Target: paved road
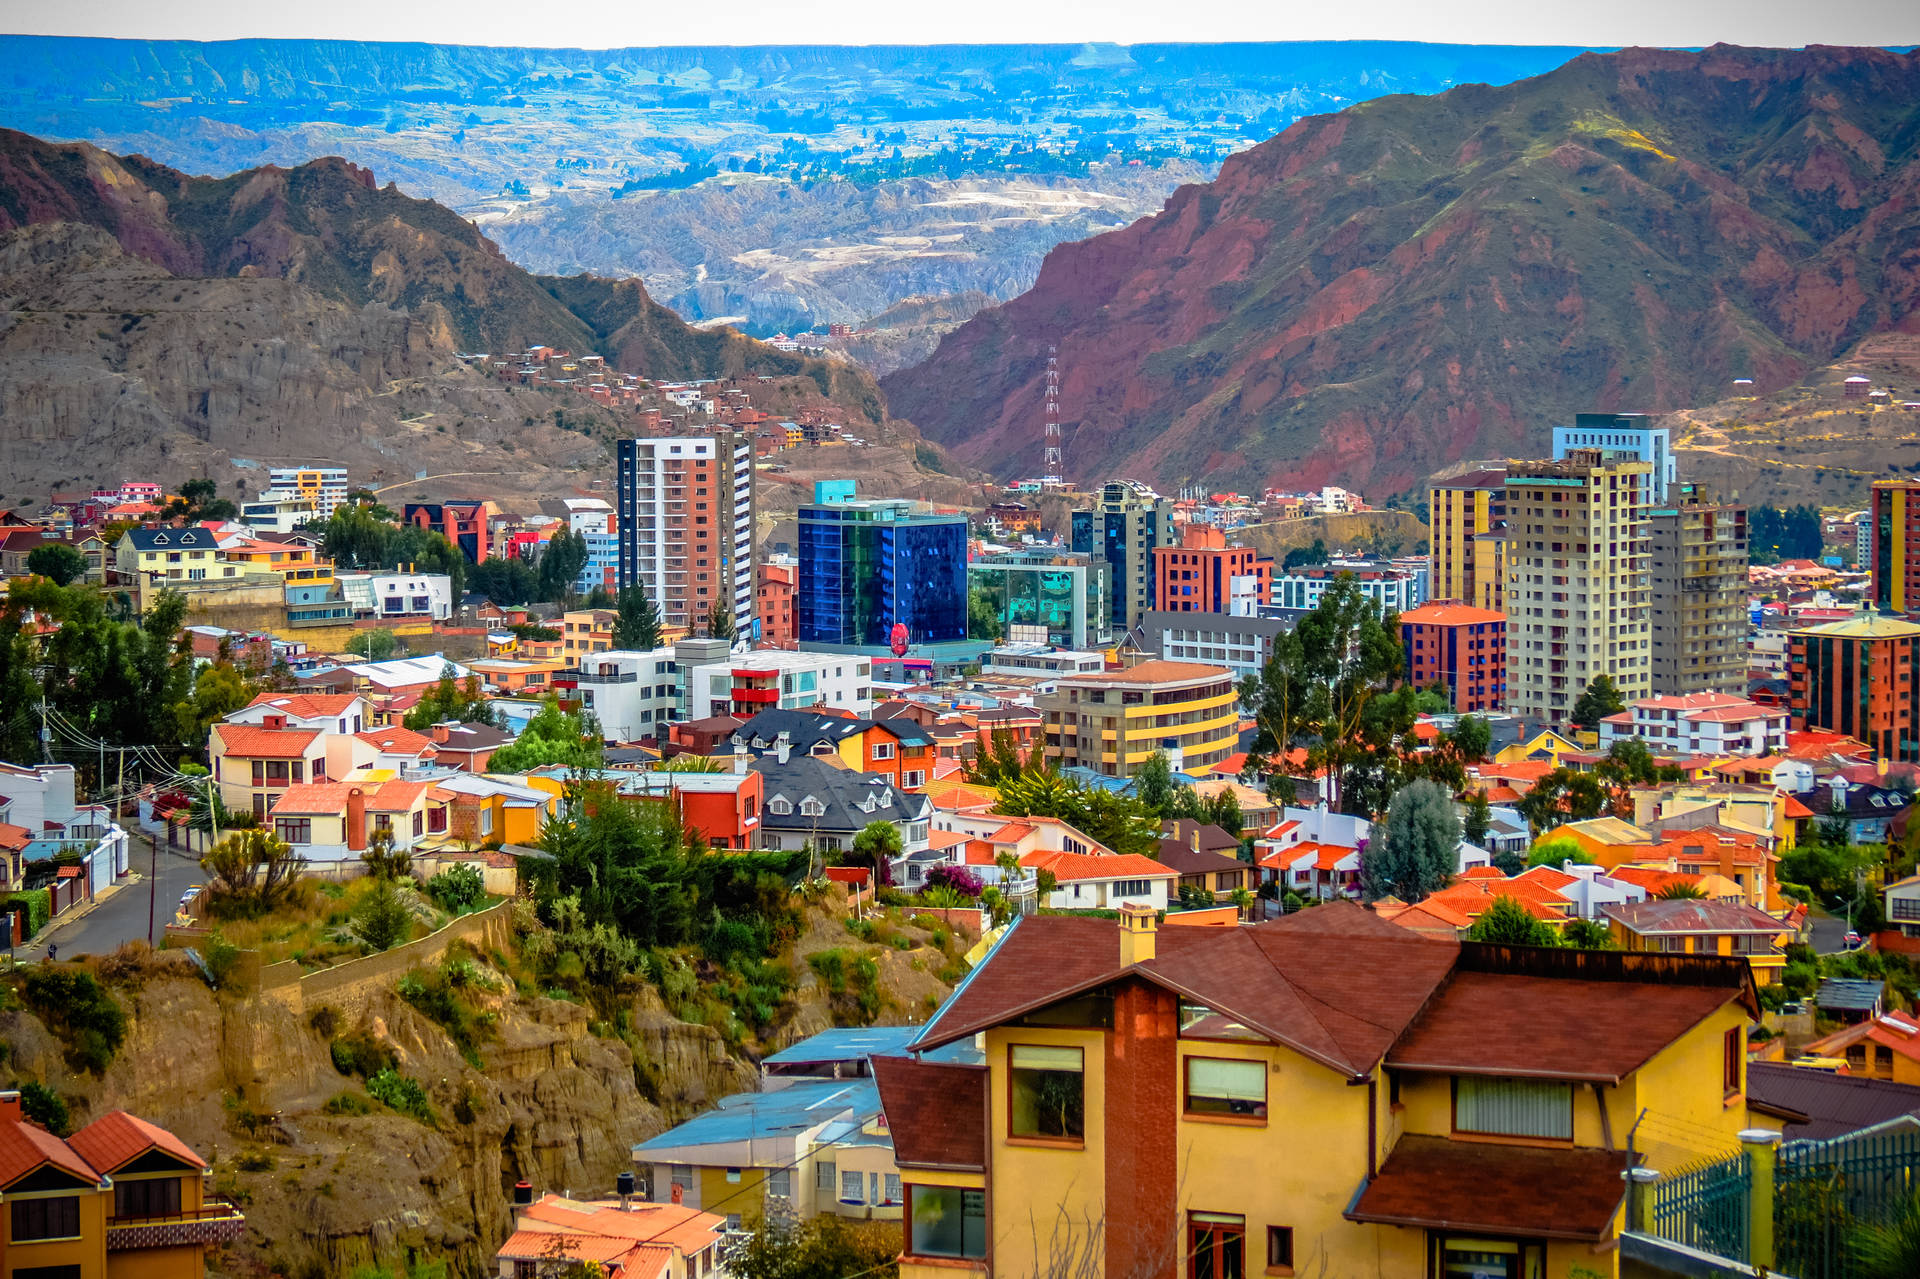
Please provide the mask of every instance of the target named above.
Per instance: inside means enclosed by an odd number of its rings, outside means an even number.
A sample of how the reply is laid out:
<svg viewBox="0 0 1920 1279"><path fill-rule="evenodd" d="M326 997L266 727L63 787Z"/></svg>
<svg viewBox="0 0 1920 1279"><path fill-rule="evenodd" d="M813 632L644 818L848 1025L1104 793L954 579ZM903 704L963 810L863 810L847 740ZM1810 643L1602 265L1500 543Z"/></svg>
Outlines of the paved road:
<svg viewBox="0 0 1920 1279"><path fill-rule="evenodd" d="M128 855L131 873L121 885L82 916L68 923L58 924L36 945L16 951L19 959L42 959L48 942L57 946L60 957L110 953L126 940L148 938L150 892L148 875L155 862L153 843L138 829L133 831ZM196 857L160 846L157 857L158 886L152 897L153 934L156 941L188 886L203 882L205 877Z"/></svg>
<svg viewBox="0 0 1920 1279"><path fill-rule="evenodd" d="M1808 923L1813 947L1817 954L1831 954L1847 950L1844 940L1847 927L1844 915L1838 916L1829 914L1816 905L1810 910Z"/></svg>

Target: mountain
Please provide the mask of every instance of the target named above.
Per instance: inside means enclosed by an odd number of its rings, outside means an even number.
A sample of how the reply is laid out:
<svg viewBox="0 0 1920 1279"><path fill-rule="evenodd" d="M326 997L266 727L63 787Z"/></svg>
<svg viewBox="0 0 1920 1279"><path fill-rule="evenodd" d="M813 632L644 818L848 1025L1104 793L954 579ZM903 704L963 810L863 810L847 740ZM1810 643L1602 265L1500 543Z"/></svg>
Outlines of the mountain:
<svg viewBox="0 0 1920 1279"><path fill-rule="evenodd" d="M606 470L606 443L624 428L614 416L565 391L512 391L460 363L455 354L546 344L602 353L619 370L662 378L765 374L837 403L849 420L880 423L883 405L871 379L853 368L778 352L729 330L697 331L654 302L636 280L535 277L510 262L467 221L436 203L412 199L339 158L212 179L191 177L150 161L0 130L0 461L8 502L30 502L50 489L149 474L172 484L197 472L236 482L260 479L259 466L335 459L369 481L403 482L419 475L492 476L476 483L508 493L567 491Z"/></svg>
<svg viewBox="0 0 1920 1279"><path fill-rule="evenodd" d="M1037 472L1045 358L1056 343L1068 473L1085 482L1127 473L1169 484L1206 477L1247 485L1341 483L1386 496L1461 458L1539 451L1548 425L1578 410L1661 411L1723 399L1734 377L1752 378L1761 393L1792 383L1877 331L1920 327L1920 55L1853 49L1764 50L1721 47L1695 52L1633 50L1581 56L1551 73L1504 87L1462 86L1433 97L1389 97L1308 119L1223 164L1215 181L1180 189L1157 216L1049 253L1033 289L949 333L929 360L883 379L892 410L959 457L1009 475Z"/></svg>

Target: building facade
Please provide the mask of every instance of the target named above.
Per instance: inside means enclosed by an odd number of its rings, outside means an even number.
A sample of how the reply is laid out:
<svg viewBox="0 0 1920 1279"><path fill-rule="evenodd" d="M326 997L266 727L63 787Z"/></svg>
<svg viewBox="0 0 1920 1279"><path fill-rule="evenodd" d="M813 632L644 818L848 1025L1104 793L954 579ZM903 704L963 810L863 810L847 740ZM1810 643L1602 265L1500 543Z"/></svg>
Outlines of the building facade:
<svg viewBox="0 0 1920 1279"><path fill-rule="evenodd" d="M756 610L759 630L756 642L757 646L791 650L797 643L794 618L794 605L797 565L790 560L763 559L757 569Z"/></svg>
<svg viewBox="0 0 1920 1279"><path fill-rule="evenodd" d="M616 505L619 586L643 588L655 602L664 626L705 633L716 604L731 615L734 635L750 635L755 615L755 558L752 439L721 430L709 436L629 439L618 442Z"/></svg>
<svg viewBox="0 0 1920 1279"><path fill-rule="evenodd" d="M795 709L823 706L862 717L872 712L871 660L856 654L756 650L734 655L721 662L693 667L687 672L688 718L697 719L726 715L746 719L768 708Z"/></svg>
<svg viewBox="0 0 1920 1279"><path fill-rule="evenodd" d="M1302 567L1278 574L1273 581L1270 610L1284 616L1312 610L1319 606L1321 596L1343 576L1351 576L1363 594L1373 600L1381 614L1403 612L1418 606L1427 600L1427 569L1385 560L1363 559L1336 559L1322 565Z"/></svg>
<svg viewBox="0 0 1920 1279"><path fill-rule="evenodd" d="M1652 418L1639 414L1579 413L1573 426L1556 426L1551 430L1554 460L1565 460L1578 451L1597 450L1616 455L1624 453L1648 464L1650 469L1644 482L1646 502L1650 505L1666 502L1670 488L1677 480L1677 460L1672 451L1669 429L1651 425Z"/></svg>
<svg viewBox="0 0 1920 1279"><path fill-rule="evenodd" d="M969 587L980 586L994 605L1002 623L1004 642L1013 645L1049 645L1079 650L1101 647L1112 641L1111 567L1105 558L1088 553L1039 548L986 556L968 565Z"/></svg>
<svg viewBox="0 0 1920 1279"><path fill-rule="evenodd" d="M1219 762L1238 748L1238 703L1234 672L1225 666L1165 660L1148 661L1122 671L1071 676L1060 680L1052 693L1037 697L1034 703L1044 718L1045 755L1058 766L1083 766L1108 776L1129 777L1157 751L1166 751L1176 771L1199 768Z"/></svg>
<svg viewBox="0 0 1920 1279"><path fill-rule="evenodd" d="M494 513L489 502L460 502L456 503L405 503L403 510L404 523L441 533L472 563L482 562L492 554L490 522Z"/></svg>
<svg viewBox="0 0 1920 1279"><path fill-rule="evenodd" d="M1420 688L1438 683L1447 686L1452 709L1461 713L1499 712L1506 702L1506 620L1503 614L1449 601L1425 604L1400 614L1401 635L1406 656L1408 682Z"/></svg>
<svg viewBox="0 0 1920 1279"><path fill-rule="evenodd" d="M1867 557L1861 565L1872 573L1873 600L1879 609L1903 614L1920 610L1920 479L1875 480L1871 488L1871 503L1867 536Z"/></svg>
<svg viewBox="0 0 1920 1279"><path fill-rule="evenodd" d="M320 520L329 519L337 508L346 501L349 488L347 468L327 467L270 468L268 478L269 487L261 496L262 500L296 499L311 503Z"/></svg>
<svg viewBox="0 0 1920 1279"><path fill-rule="evenodd" d="M1744 692L1747 678L1747 577L1749 542L1747 508L1702 501L1693 484L1680 484L1669 491L1676 500L1649 510L1650 622L1652 692L1662 695Z"/></svg>
<svg viewBox="0 0 1920 1279"><path fill-rule="evenodd" d="M1178 544L1153 549L1154 610L1165 612L1234 613L1251 616L1270 599L1274 564L1251 548L1227 543L1225 531L1214 526L1190 523L1181 527Z"/></svg>
<svg viewBox="0 0 1920 1279"><path fill-rule="evenodd" d="M1635 701L1624 711L1602 718L1598 728L1600 750L1608 750L1616 740L1641 739L1656 755L1763 756L1786 753L1789 712L1782 708L1763 706L1740 696L1720 693L1699 693L1682 695L1659 695Z"/></svg>
<svg viewBox="0 0 1920 1279"><path fill-rule="evenodd" d="M920 647L960 643L967 639L967 528L965 516L936 514L909 500L851 500L818 501L802 506L798 514L799 567L795 600L795 633L800 646L884 649L893 642L895 626L904 627L909 644Z"/></svg>
<svg viewBox="0 0 1920 1279"><path fill-rule="evenodd" d="M1143 616L1138 633L1142 651L1175 661L1191 661L1227 666L1239 677L1260 672L1271 657L1276 637L1290 629L1290 622L1277 618L1214 613L1200 614L1152 611Z"/></svg>
<svg viewBox="0 0 1920 1279"><path fill-rule="evenodd" d="M1844 734L1872 746L1877 758L1920 763L1920 625L1886 615L1872 615L1795 630L1789 634L1791 728L1795 731L1820 730Z"/></svg>
<svg viewBox="0 0 1920 1279"><path fill-rule="evenodd" d="M1174 543L1173 503L1139 482L1123 480L1104 484L1092 510L1072 513L1072 550L1104 557L1110 566L1111 622L1114 633L1134 628L1142 614L1153 606L1153 553L1156 548Z"/></svg>
<svg viewBox="0 0 1920 1279"><path fill-rule="evenodd" d="M1513 713L1560 725L1590 681L1605 673L1629 702L1651 693L1650 574L1645 495L1651 463L1612 458L1596 449L1571 450L1565 460L1513 462L1507 474L1508 540L1508 709Z"/></svg>
<svg viewBox="0 0 1920 1279"><path fill-rule="evenodd" d="M1432 598L1454 600L1497 612L1505 608L1504 534L1506 517L1504 468L1482 467L1445 481L1436 481L1429 487L1430 565L1429 589Z"/></svg>

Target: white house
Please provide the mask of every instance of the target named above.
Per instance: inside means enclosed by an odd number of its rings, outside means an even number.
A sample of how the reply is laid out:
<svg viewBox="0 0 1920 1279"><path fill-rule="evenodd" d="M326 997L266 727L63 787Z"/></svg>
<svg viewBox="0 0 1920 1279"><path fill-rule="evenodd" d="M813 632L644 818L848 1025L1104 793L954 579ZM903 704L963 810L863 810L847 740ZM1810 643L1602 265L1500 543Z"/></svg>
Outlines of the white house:
<svg viewBox="0 0 1920 1279"><path fill-rule="evenodd" d="M688 672L687 716L690 720L732 714L747 718L767 708L804 709L818 705L864 717L870 715L874 706L870 658L857 655L771 650L756 650L731 655L722 661L696 666Z"/></svg>
<svg viewBox="0 0 1920 1279"><path fill-rule="evenodd" d="M1045 871L1054 876L1055 888L1043 904L1055 909L1112 909L1128 903L1165 911L1178 877L1177 873L1153 859L1135 854L1081 854L1038 850L1021 858L1021 865L1036 872Z"/></svg>
<svg viewBox="0 0 1920 1279"><path fill-rule="evenodd" d="M1573 877L1571 882L1554 884L1554 890L1574 903L1575 911L1580 917L1592 920L1602 919L1603 907L1645 901L1648 894L1643 886L1610 876L1600 866L1566 861L1560 868L1561 874Z"/></svg>
<svg viewBox="0 0 1920 1279"><path fill-rule="evenodd" d="M357 617L449 619L452 613L451 578L446 574L337 572L336 576L343 598Z"/></svg>
<svg viewBox="0 0 1920 1279"><path fill-rule="evenodd" d="M663 647L648 651L614 650L580 656L578 670L556 676L553 684L564 687L571 681L585 710L593 712L605 741L630 742L658 735L662 727L677 718L679 692L673 648Z"/></svg>
<svg viewBox="0 0 1920 1279"><path fill-rule="evenodd" d="M1599 724L1599 748L1609 750L1615 741L1638 738L1659 755L1761 756L1785 752L1789 713L1785 708L1765 707L1739 696L1719 692L1651 697L1634 701L1627 710L1602 718Z"/></svg>

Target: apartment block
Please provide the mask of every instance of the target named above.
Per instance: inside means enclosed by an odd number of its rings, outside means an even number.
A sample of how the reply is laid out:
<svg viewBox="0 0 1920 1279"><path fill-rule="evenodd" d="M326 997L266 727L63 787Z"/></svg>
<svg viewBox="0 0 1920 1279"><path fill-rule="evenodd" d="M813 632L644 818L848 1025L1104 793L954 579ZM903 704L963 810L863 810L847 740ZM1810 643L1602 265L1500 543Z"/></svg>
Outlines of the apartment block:
<svg viewBox="0 0 1920 1279"><path fill-rule="evenodd" d="M797 644L794 619L794 600L796 588L797 563L787 556L776 559L763 559L758 568L756 591L756 607L759 630L756 640L757 646L792 650Z"/></svg>
<svg viewBox="0 0 1920 1279"><path fill-rule="evenodd" d="M1452 709L1463 714L1497 712L1504 706L1506 687L1506 619L1502 614L1451 601L1425 603L1400 615L1400 629L1406 656L1408 682L1422 688L1438 683L1447 687Z"/></svg>
<svg viewBox="0 0 1920 1279"><path fill-rule="evenodd" d="M347 468L329 467L270 468L268 478L268 488L261 496L263 500L295 499L310 502L321 520L329 519L338 506L345 502L350 487Z"/></svg>
<svg viewBox="0 0 1920 1279"><path fill-rule="evenodd" d="M1651 505L1667 501L1670 487L1677 482L1677 459L1672 451L1669 429L1651 425L1652 419L1643 414L1579 413L1572 426L1556 426L1551 430L1554 460L1565 460L1576 452L1596 449L1608 454L1627 454L1649 465L1645 486L1646 501Z"/></svg>
<svg viewBox="0 0 1920 1279"><path fill-rule="evenodd" d="M965 516L936 513L921 503L901 500L859 500L824 487L798 513L799 570L796 581L795 630L799 645L834 650L885 650L894 640L895 627L903 628L908 643L922 651L967 641L967 529Z"/></svg>
<svg viewBox="0 0 1920 1279"><path fill-rule="evenodd" d="M1380 614L1403 612L1421 605L1428 597L1429 567L1425 562L1354 558L1332 560L1325 564L1301 567L1278 574L1273 581L1270 610L1285 615L1316 610L1323 595L1342 577L1351 577L1361 592L1374 601Z"/></svg>
<svg viewBox="0 0 1920 1279"><path fill-rule="evenodd" d="M1876 480L1872 486L1866 558L1862 562L1872 573L1873 599L1881 610L1907 614L1920 609L1920 479Z"/></svg>
<svg viewBox="0 0 1920 1279"><path fill-rule="evenodd" d="M1430 559L1430 593L1433 598L1456 600L1484 609L1503 612L1505 587L1504 534L1506 523L1505 468L1483 467L1445 481L1436 481L1429 487Z"/></svg>
<svg viewBox="0 0 1920 1279"><path fill-rule="evenodd" d="M1652 464L1593 449L1577 449L1561 460L1513 462L1506 478L1508 518L1508 710L1515 714L1562 724L1583 690L1598 676L1607 674L1629 702L1651 693L1650 556L1645 496Z"/></svg>
<svg viewBox="0 0 1920 1279"><path fill-rule="evenodd" d="M1129 777L1157 751L1166 751L1176 771L1215 764L1238 748L1238 704L1234 672L1225 666L1155 659L1121 671L1079 675L1061 679L1052 692L1035 698L1044 720L1046 757L1060 766L1083 766L1108 776Z"/></svg>
<svg viewBox="0 0 1920 1279"><path fill-rule="evenodd" d="M1793 731L1822 730L1846 735L1872 746L1877 759L1920 763L1920 625L1887 615L1871 615L1804 628L1790 633L1790 705Z"/></svg>
<svg viewBox="0 0 1920 1279"><path fill-rule="evenodd" d="M1115 632L1132 629L1154 604L1153 550L1174 543L1173 503L1137 481L1123 480L1104 484L1092 510L1072 513L1072 550L1104 556L1111 568L1111 623Z"/></svg>
<svg viewBox="0 0 1920 1279"><path fill-rule="evenodd" d="M1746 689L1747 579L1749 542L1747 508L1704 501L1693 484L1681 484L1670 491L1679 500L1649 510L1652 691L1657 694L1740 693Z"/></svg>
<svg viewBox="0 0 1920 1279"><path fill-rule="evenodd" d="M1270 598L1274 564L1251 548L1227 543L1225 531L1217 527L1190 523L1181 527L1179 543L1153 549L1154 610L1168 612L1235 613L1252 616Z"/></svg>
<svg viewBox="0 0 1920 1279"><path fill-rule="evenodd" d="M1078 651L1100 647L1113 641L1111 566L1102 555L1053 549L1030 549L982 556L968 566L969 587L980 586L1000 617L1005 642L1015 645L1052 645Z"/></svg>
<svg viewBox="0 0 1920 1279"><path fill-rule="evenodd" d="M654 600L664 626L705 633L713 607L720 603L732 616L735 635L750 635L755 613L755 560L752 440L724 431L709 436L631 439L619 441L616 485L619 586L643 588Z"/></svg>
<svg viewBox="0 0 1920 1279"><path fill-rule="evenodd" d="M1203 614L1153 611L1145 614L1136 634L1142 652L1173 660L1200 662L1227 666L1239 677L1260 672L1272 657L1275 638L1291 628L1287 621L1277 618L1220 613Z"/></svg>
<svg viewBox="0 0 1920 1279"><path fill-rule="evenodd" d="M447 503L405 503L403 510L403 520L407 524L441 533L460 550L470 562L479 563L495 553L491 543L490 522L498 513L491 502L482 501Z"/></svg>

